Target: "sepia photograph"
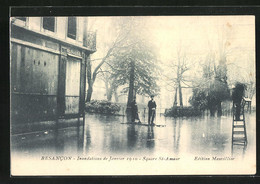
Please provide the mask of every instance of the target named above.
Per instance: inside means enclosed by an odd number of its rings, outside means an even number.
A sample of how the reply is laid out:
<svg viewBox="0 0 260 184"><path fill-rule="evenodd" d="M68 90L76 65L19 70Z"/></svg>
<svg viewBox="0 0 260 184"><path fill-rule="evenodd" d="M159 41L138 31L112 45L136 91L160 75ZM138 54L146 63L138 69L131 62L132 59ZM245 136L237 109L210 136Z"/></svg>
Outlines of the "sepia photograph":
<svg viewBox="0 0 260 184"><path fill-rule="evenodd" d="M112 175L118 176L135 175L254 175L256 171L256 83L255 16L250 15L194 16L48 16L10 17L10 142L11 176L81 176Z"/></svg>

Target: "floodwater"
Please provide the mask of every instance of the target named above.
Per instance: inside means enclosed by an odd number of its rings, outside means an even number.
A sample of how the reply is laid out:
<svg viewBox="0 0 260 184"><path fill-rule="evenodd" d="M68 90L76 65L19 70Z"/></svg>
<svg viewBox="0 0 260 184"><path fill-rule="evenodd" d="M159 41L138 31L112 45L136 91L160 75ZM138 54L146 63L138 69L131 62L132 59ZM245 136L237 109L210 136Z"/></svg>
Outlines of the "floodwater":
<svg viewBox="0 0 260 184"><path fill-rule="evenodd" d="M166 153L175 156L189 155L210 156L221 156L234 155L241 158L255 156L256 135L255 126L256 122L255 117L255 113L250 114L246 114L246 123L248 142L247 146L235 145L232 147L231 139L232 139L232 116L217 118L218 117L182 118L170 118L158 115L156 117L155 124L167 125L164 127L155 127L136 125L122 124L126 122L126 116L107 116L95 114L86 114L85 124L81 121L74 120L54 122L43 122L33 125L20 126L25 128L12 128L11 143L11 150L12 156L17 156L21 155L29 157L33 155L67 154L88 155L138 155L142 154L151 155L156 155ZM142 117L143 123L145 122L144 116Z"/></svg>

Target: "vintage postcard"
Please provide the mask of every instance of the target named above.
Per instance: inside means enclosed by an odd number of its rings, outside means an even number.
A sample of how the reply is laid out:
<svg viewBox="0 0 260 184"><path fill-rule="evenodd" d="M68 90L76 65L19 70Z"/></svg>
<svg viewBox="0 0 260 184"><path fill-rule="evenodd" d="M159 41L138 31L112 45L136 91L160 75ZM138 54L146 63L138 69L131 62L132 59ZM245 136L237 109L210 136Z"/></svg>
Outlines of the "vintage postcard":
<svg viewBox="0 0 260 184"><path fill-rule="evenodd" d="M256 173L256 79L255 56L255 16L227 16L102 16L10 17L10 61L11 135L11 176L48 176L59 175L63 176L78 175L219 175L249 175Z"/></svg>

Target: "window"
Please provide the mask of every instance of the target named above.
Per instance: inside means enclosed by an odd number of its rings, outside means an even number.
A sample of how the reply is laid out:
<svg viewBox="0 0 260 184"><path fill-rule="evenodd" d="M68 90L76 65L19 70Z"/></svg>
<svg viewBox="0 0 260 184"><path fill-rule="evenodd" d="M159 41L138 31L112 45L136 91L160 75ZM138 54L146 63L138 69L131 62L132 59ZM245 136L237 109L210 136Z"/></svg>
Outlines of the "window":
<svg viewBox="0 0 260 184"><path fill-rule="evenodd" d="M54 32L55 30L55 18L53 17L44 17L43 20L43 28L50 31Z"/></svg>
<svg viewBox="0 0 260 184"><path fill-rule="evenodd" d="M74 39L76 39L76 28L77 26L76 21L76 17L68 17L68 26L67 37Z"/></svg>

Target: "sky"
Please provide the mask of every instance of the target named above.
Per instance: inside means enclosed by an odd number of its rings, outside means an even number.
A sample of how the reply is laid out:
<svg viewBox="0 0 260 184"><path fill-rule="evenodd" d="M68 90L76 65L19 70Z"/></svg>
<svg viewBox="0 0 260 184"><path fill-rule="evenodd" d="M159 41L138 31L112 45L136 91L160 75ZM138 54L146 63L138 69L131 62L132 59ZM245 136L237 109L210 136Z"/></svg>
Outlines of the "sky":
<svg viewBox="0 0 260 184"><path fill-rule="evenodd" d="M160 58L170 60L174 55L173 49L174 51L181 43L183 47L188 49L190 53L199 54L207 52L210 48L217 49L218 41L223 37L227 39L231 42L231 48L240 45L241 48L247 47L253 49L255 37L254 28L254 16L146 16L148 17L140 17L145 20L147 28L150 29L150 38L156 45L160 49L158 54ZM99 41L106 41L107 37L113 28L110 24L109 20L119 18L117 17L90 17L90 27L97 30ZM96 55L99 55L103 50L99 47ZM102 44L96 43L101 47L102 47Z"/></svg>

